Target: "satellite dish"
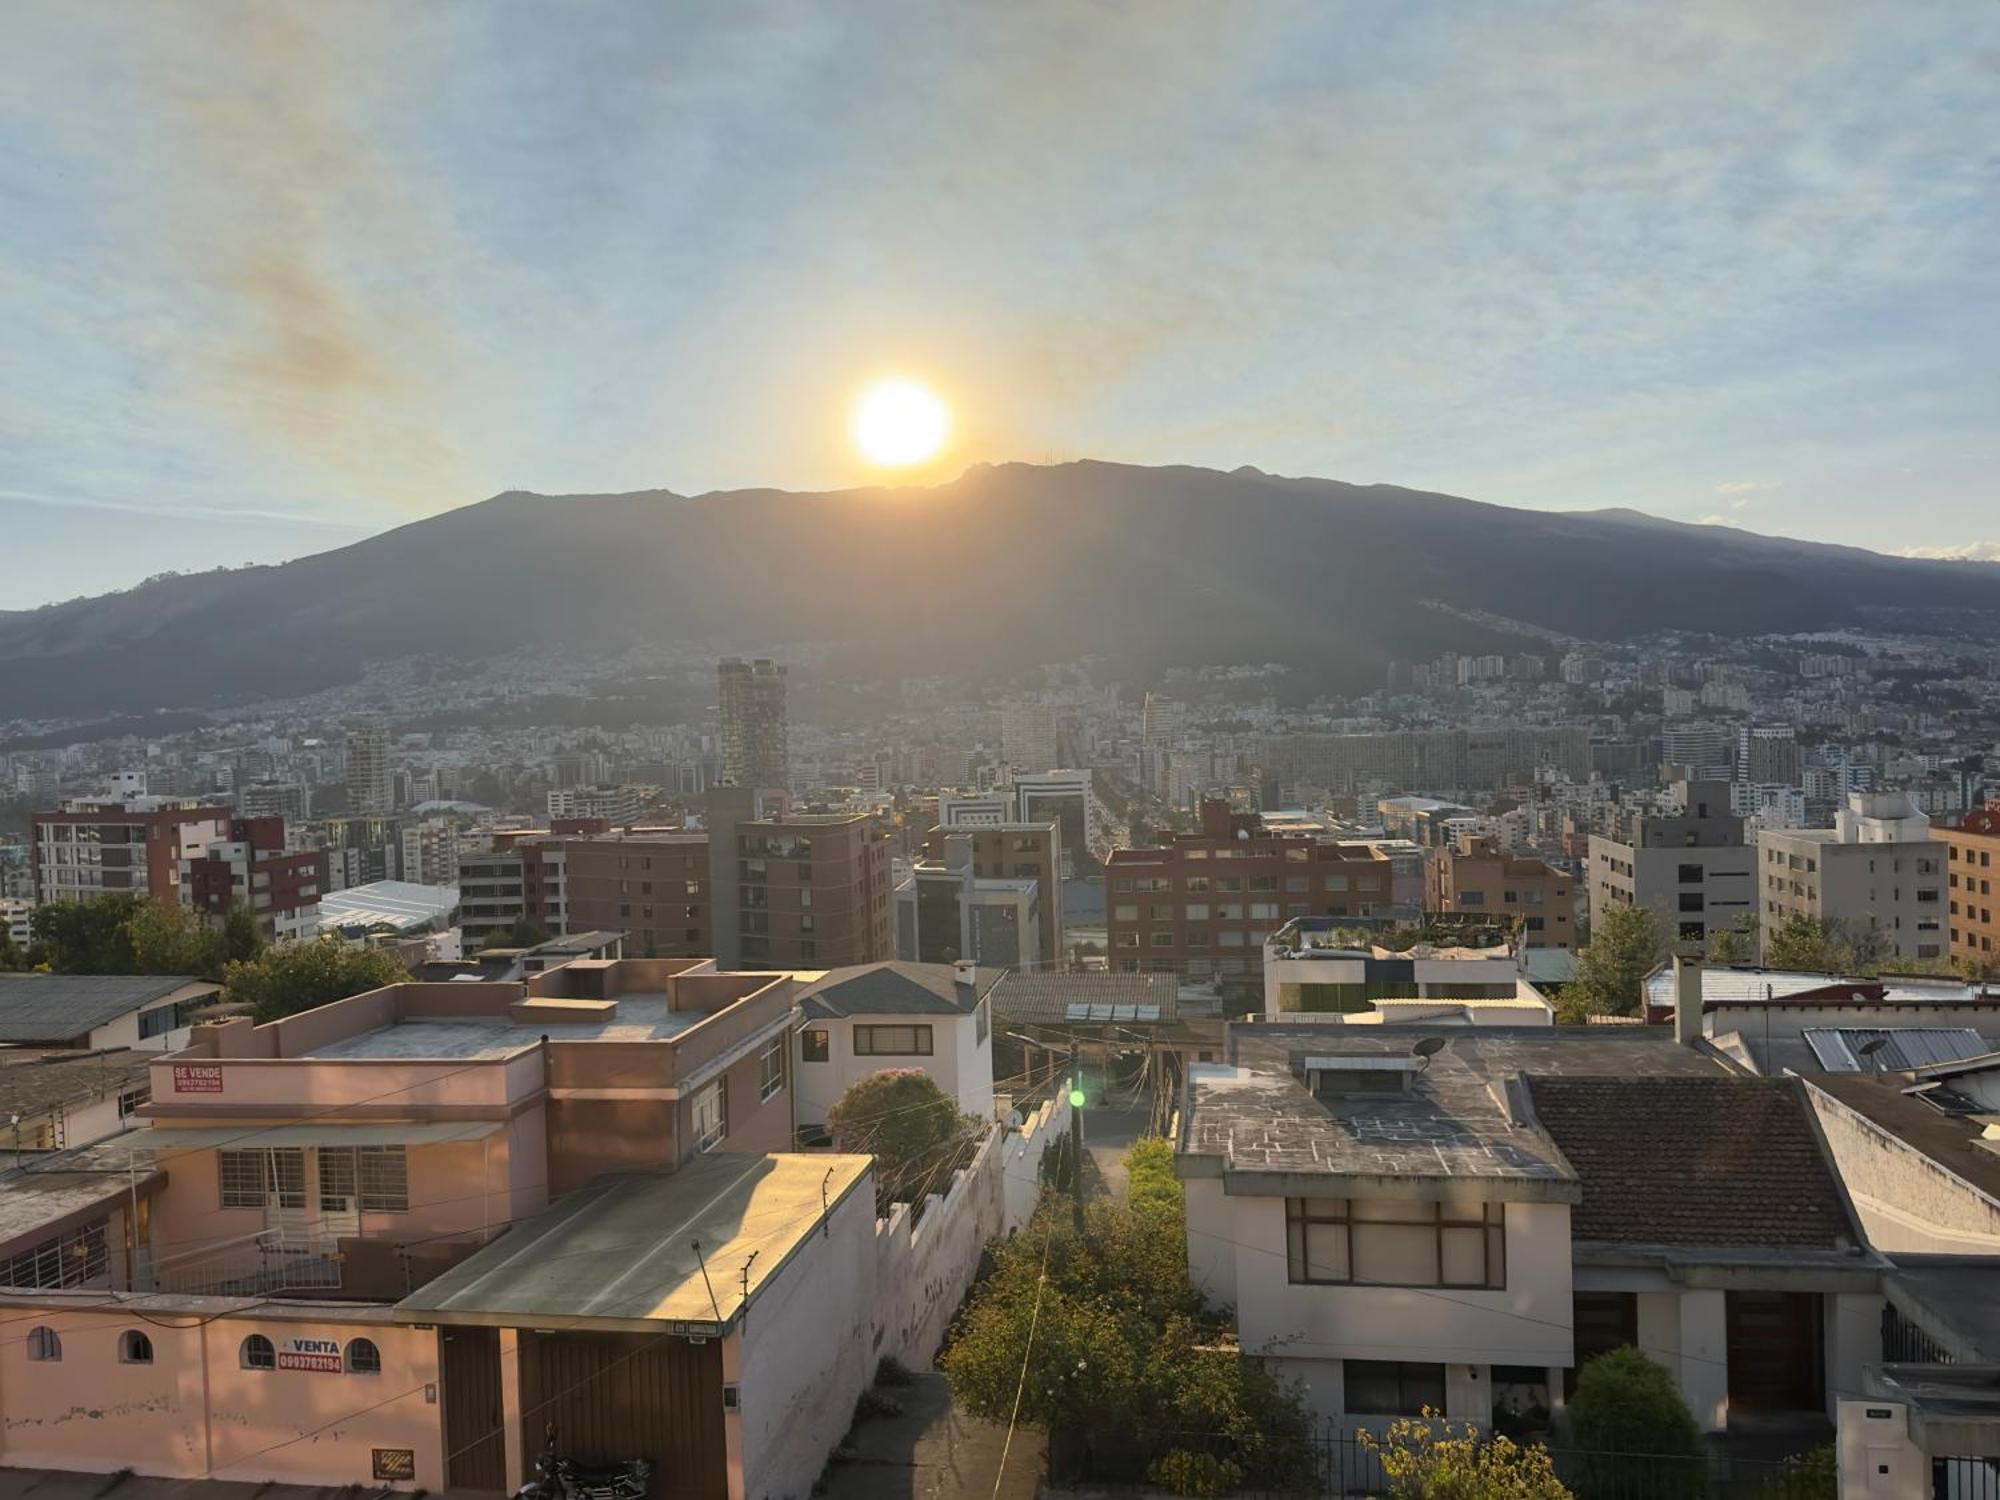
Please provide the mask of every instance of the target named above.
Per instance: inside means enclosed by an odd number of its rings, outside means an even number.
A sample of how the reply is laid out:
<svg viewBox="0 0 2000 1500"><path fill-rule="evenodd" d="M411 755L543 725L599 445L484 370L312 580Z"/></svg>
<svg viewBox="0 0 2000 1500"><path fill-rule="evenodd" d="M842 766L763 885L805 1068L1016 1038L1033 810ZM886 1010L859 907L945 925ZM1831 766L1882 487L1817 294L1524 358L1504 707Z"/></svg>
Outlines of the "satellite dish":
<svg viewBox="0 0 2000 1500"><path fill-rule="evenodd" d="M1003 1122L1009 1130L1020 1130L1025 1123L1023 1113L1018 1109L1010 1109Z"/></svg>
<svg viewBox="0 0 2000 1500"><path fill-rule="evenodd" d="M1857 1057L1865 1062L1873 1059L1888 1043L1890 1039L1886 1036L1879 1036L1861 1045L1856 1051ZM1872 1066L1869 1071L1876 1071Z"/></svg>
<svg viewBox="0 0 2000 1500"><path fill-rule="evenodd" d="M1447 1039L1441 1036L1432 1036L1419 1039L1411 1049L1412 1054L1422 1060L1423 1067L1427 1069L1430 1059L1447 1045Z"/></svg>

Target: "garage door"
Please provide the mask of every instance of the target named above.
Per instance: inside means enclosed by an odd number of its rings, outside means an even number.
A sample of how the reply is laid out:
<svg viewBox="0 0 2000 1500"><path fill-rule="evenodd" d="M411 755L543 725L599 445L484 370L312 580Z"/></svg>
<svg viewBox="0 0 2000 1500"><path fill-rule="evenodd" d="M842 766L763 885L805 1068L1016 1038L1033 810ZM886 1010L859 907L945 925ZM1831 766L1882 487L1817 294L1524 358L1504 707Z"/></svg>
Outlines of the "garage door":
<svg viewBox="0 0 2000 1500"><path fill-rule="evenodd" d="M547 1422L555 1422L559 1450L567 1457L590 1464L645 1458L654 1462L653 1495L689 1500L728 1500L720 1345L715 1339L697 1345L679 1337L542 1333L520 1334L525 1473L542 1450Z"/></svg>

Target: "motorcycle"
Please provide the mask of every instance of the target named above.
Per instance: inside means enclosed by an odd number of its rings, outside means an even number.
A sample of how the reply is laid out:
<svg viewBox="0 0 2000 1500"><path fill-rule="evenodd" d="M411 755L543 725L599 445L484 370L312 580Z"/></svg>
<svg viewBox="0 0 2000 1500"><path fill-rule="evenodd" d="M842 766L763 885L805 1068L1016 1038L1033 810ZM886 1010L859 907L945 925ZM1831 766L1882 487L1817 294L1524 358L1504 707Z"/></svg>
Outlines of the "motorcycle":
<svg viewBox="0 0 2000 1500"><path fill-rule="evenodd" d="M537 1460L535 1476L523 1485L516 1500L645 1500L649 1490L652 1465L648 1459L637 1459L601 1465L584 1465L558 1455L554 1424L547 1426L544 1451Z"/></svg>

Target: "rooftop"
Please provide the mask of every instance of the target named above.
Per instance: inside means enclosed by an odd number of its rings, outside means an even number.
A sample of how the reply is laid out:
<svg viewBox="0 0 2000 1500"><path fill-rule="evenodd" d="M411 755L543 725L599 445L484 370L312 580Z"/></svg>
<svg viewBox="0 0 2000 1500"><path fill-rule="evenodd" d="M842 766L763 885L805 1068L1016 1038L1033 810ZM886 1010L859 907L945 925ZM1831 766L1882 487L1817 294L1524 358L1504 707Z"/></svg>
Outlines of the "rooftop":
<svg viewBox="0 0 2000 1500"><path fill-rule="evenodd" d="M708 1018L712 1011L671 1009L665 992L618 994L613 1015L600 1020L518 1022L507 1016L428 1017L402 1021L312 1047L296 1055L306 1059L448 1059L472 1061L500 1060L537 1046L544 1035L552 1041L649 1042L671 1039Z"/></svg>
<svg viewBox="0 0 2000 1500"><path fill-rule="evenodd" d="M1228 1031L1228 1063L1191 1065L1181 1149L1189 1158L1207 1158L1214 1172L1344 1177L1355 1181L1488 1179L1516 1184L1515 1196L1575 1198L1577 1177L1552 1141L1509 1099L1509 1085L1523 1074L1575 1074L1627 1078L1655 1075L1723 1077L1725 1065L1704 1051L1678 1046L1670 1033L1653 1028L1483 1027L1441 1034L1422 1027L1382 1026L1333 1030L1322 1023L1233 1024ZM1308 1091L1302 1074L1306 1057L1406 1055L1427 1035L1444 1042L1408 1093L1359 1093L1325 1100Z"/></svg>
<svg viewBox="0 0 2000 1500"><path fill-rule="evenodd" d="M861 1015L968 1015L1006 978L1006 970L990 967L978 969L976 989L958 984L957 972L951 965L893 961L832 969L804 984L798 996L806 1017L817 1019L840 1018Z"/></svg>
<svg viewBox="0 0 2000 1500"><path fill-rule="evenodd" d="M48 1043L65 1041L175 994L184 988L205 983L194 976L112 976L35 974L0 975L0 1043ZM210 993L220 988L209 984Z"/></svg>
<svg viewBox="0 0 2000 1500"><path fill-rule="evenodd" d="M1980 1117L1946 1114L1904 1091L1914 1080L1907 1074L1831 1073L1812 1077L1811 1084L1932 1161L1990 1195L2000 1199L2000 1154L1985 1137L1985 1123Z"/></svg>
<svg viewBox="0 0 2000 1500"><path fill-rule="evenodd" d="M148 1082L151 1054L125 1049L86 1052L64 1051L45 1053L0 1049L0 1113L19 1115L24 1118L58 1107L144 1086ZM0 1136L0 1146L8 1143Z"/></svg>
<svg viewBox="0 0 2000 1500"><path fill-rule="evenodd" d="M1179 981L1175 975L1101 972L1037 972L1011 972L993 1000L995 1014L1010 1022L1064 1022L1073 1006L1155 1007L1162 1019L1172 1020L1177 1012Z"/></svg>
<svg viewBox="0 0 2000 1500"><path fill-rule="evenodd" d="M447 917L459 904L458 887L451 885L433 885L386 879L323 894L319 899L321 926L331 928L388 926L401 932Z"/></svg>
<svg viewBox="0 0 2000 1500"><path fill-rule="evenodd" d="M1833 986L1863 984L1882 987L1882 1000L1890 1005L1981 999L1983 986L1952 978L1886 975L1865 982L1830 974L1786 970L1705 966L1702 977L1704 1005L1752 1005L1789 999ZM1645 978L1645 995L1649 1006L1671 1008L1674 1002L1672 967L1663 965ZM1985 998L2000 1005L2000 989L1984 990Z"/></svg>
<svg viewBox="0 0 2000 1500"><path fill-rule="evenodd" d="M663 1322L691 1332L724 1333L787 1263L802 1242L868 1177L871 1157L820 1153L755 1156L715 1153L669 1173L604 1177L505 1235L397 1304L400 1321L519 1326L522 1319L562 1319L563 1327L658 1333Z"/></svg>
<svg viewBox="0 0 2000 1500"><path fill-rule="evenodd" d="M1529 1082L1536 1117L1583 1179L1582 1202L1571 1212L1574 1239L1628 1244L1844 1250L1860 1243L1817 1135L1800 1080L1728 1077L1535 1077Z"/></svg>

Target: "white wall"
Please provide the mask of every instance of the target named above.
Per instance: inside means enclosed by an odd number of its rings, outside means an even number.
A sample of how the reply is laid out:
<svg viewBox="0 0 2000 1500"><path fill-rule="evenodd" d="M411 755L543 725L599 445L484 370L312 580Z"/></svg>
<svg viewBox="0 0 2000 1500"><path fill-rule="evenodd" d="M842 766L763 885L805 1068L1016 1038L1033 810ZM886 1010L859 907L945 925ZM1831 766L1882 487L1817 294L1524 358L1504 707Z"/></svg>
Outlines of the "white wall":
<svg viewBox="0 0 2000 1500"><path fill-rule="evenodd" d="M1807 1084L1807 1092L1839 1172L1871 1246L1886 1253L2000 1254L2000 1202L1886 1131L1823 1090Z"/></svg>
<svg viewBox="0 0 2000 1500"><path fill-rule="evenodd" d="M877 1292L874 1235L874 1178L866 1174L779 1275L761 1288L746 1316L734 1351L725 1350L725 1379L733 1352L742 1408L726 1418L730 1448L741 1455L746 1500L807 1497L830 1454L850 1425L859 1395L873 1380L876 1359L871 1322Z"/></svg>
<svg viewBox="0 0 2000 1500"><path fill-rule="evenodd" d="M1306 1380L1320 1414L1344 1421L1344 1411L1319 1404L1333 1399L1340 1382L1326 1363L1343 1359L1426 1360L1468 1367L1495 1364L1566 1366L1573 1360L1571 1250L1567 1204L1509 1203L1506 1212L1507 1286L1493 1291L1292 1284L1288 1279L1284 1199L1275 1197L1228 1197L1215 1179L1188 1181L1188 1241L1191 1273L1207 1295L1235 1309L1239 1337L1245 1352L1281 1355L1286 1373ZM1483 1407L1476 1419L1491 1418L1482 1372L1478 1397L1461 1397ZM1461 1370L1469 1389L1476 1377Z"/></svg>

